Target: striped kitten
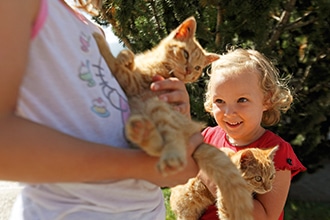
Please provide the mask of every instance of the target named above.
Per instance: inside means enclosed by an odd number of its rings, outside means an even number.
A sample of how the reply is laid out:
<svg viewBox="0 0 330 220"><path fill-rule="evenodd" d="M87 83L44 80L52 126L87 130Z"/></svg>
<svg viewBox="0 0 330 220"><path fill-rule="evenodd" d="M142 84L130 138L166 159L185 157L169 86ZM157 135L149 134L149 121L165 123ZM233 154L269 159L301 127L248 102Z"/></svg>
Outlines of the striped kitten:
<svg viewBox="0 0 330 220"><path fill-rule="evenodd" d="M153 77L157 74L167 78L174 76L186 83L194 82L201 76L204 67L219 58L219 55L206 52L195 39L196 23L194 18L190 17L174 30L154 48L143 53L135 55L130 50L122 50L116 58L111 53L102 35L94 33L94 37L97 43L101 53L113 74L127 95L131 111L130 116L125 127L126 137L133 143L138 146L150 155L159 156L158 170L165 175L180 169L186 164L186 148L188 139L195 133L201 131L203 125L190 119L179 112L172 109L171 105L158 99L157 95L149 89ZM232 220L252 220L252 200L244 180L237 169L224 153L207 144L203 144L198 147L193 156L201 169L214 178L214 182L225 191L232 191L222 197L230 204L243 203L240 208L233 206L227 208ZM238 179L232 183L232 178Z"/></svg>
<svg viewBox="0 0 330 220"><path fill-rule="evenodd" d="M217 198L215 198L199 178L191 178L186 184L177 186L172 188L171 191L170 204L173 211L176 215L178 220L186 220L199 219L205 210L217 200L218 206L217 204L218 209L219 219L226 219L230 217L230 213L227 213L227 207L231 205L223 198L223 194L226 193L223 189L218 190L217 194ZM230 149L226 148L221 148L221 150L227 154L235 165L241 172L241 174L247 183L251 198L253 193L263 194L268 192L271 190L275 175L275 168L273 160L276 150L279 148L277 147L267 149L251 148L244 149L237 152L236 153ZM233 187L231 190L235 190Z"/></svg>

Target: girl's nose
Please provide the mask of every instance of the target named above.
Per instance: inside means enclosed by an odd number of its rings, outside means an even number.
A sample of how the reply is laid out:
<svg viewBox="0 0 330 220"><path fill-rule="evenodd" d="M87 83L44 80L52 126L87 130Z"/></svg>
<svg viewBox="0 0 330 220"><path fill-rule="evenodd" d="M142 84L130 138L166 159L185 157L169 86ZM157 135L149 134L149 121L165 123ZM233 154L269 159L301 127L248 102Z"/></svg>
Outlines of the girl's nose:
<svg viewBox="0 0 330 220"><path fill-rule="evenodd" d="M227 105L224 110L224 113L226 116L231 115L236 113L235 108L232 106Z"/></svg>

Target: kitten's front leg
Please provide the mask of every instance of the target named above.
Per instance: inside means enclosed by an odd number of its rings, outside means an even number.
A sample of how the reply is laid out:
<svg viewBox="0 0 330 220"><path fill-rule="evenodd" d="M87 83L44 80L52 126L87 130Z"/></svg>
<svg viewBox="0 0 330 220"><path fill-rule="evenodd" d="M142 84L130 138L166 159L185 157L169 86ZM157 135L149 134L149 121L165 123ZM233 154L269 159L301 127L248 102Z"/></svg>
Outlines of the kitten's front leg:
<svg viewBox="0 0 330 220"><path fill-rule="evenodd" d="M165 144L157 166L158 170L164 175L175 173L184 168L186 164L186 143L180 135L178 136L179 135L172 133L167 138L166 136L164 142L167 144Z"/></svg>
<svg viewBox="0 0 330 220"><path fill-rule="evenodd" d="M193 155L199 166L218 187L217 198L218 214L221 220L253 220L253 200L251 196L251 193L247 186L247 182L243 178L240 172L230 159L224 152L208 144L204 143L197 148Z"/></svg>
<svg viewBox="0 0 330 220"><path fill-rule="evenodd" d="M118 55L116 59L116 64L117 70L118 71L113 73L119 83L127 96L128 97L133 97L140 94L143 90L143 86L145 83L140 75L136 70L135 62L134 60L135 56L132 51L125 49L127 50L122 50Z"/></svg>
<svg viewBox="0 0 330 220"><path fill-rule="evenodd" d="M123 67L127 68L131 71L133 71L135 67L134 58L135 56L133 52L127 49L123 50L118 54L118 55L116 59L119 66L120 64Z"/></svg>
<svg viewBox="0 0 330 220"><path fill-rule="evenodd" d="M115 58L111 52L107 42L104 36L101 34L97 32L95 32L94 31L93 36L96 42L100 52L106 63L111 71L112 73L117 72L116 58Z"/></svg>

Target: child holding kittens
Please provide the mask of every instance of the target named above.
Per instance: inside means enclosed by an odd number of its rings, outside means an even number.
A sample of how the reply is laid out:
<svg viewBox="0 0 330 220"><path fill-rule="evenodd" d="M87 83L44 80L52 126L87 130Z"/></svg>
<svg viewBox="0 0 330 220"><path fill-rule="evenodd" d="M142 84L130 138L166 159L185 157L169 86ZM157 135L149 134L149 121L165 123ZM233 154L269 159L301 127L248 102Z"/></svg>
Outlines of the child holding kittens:
<svg viewBox="0 0 330 220"><path fill-rule="evenodd" d="M265 56L254 50L236 49L229 52L213 63L206 95L205 108L215 119L219 126L206 128L203 133L206 142L220 148L228 148L236 152L243 149L255 147L264 148L269 148L278 145L279 147L275 154L274 162L276 168L276 172L272 190L266 194L254 194L254 219L283 219L283 210L287 197L292 177L298 173L306 169L300 162L296 156L290 144L272 132L262 126L272 126L279 122L281 112L288 110L292 101L292 95L284 82L280 78L278 72L272 63ZM211 205L205 212L200 219L205 220L218 219L216 207ZM204 173L201 172L198 176L214 195L216 188Z"/></svg>
<svg viewBox="0 0 330 220"><path fill-rule="evenodd" d="M1 82L0 89L0 179L23 182L24 188L13 207L11 220L59 219L63 220L104 219L165 219L165 204L160 186L173 186L186 181L197 174L198 167L190 156L203 139L200 134L193 135L187 148L188 162L186 168L177 174L164 177L156 170L157 158L149 156L143 151L130 148L124 136L124 124L130 112L125 94L104 61L92 36L93 31L102 33L101 29L71 7L63 0L13 0L0 2L0 10L1 22L0 61ZM189 115L189 98L183 82L173 79L155 81L151 86L151 90L160 90L164 92L161 98L172 104L176 104L176 109ZM88 5L98 6L101 1L86 1Z"/></svg>

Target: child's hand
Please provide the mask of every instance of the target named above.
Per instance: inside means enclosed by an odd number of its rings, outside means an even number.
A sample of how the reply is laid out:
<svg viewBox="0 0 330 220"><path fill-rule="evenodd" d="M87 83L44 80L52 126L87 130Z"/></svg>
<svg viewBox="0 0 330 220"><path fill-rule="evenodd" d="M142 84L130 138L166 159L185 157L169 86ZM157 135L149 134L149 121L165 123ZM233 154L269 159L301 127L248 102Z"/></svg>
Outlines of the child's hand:
<svg viewBox="0 0 330 220"><path fill-rule="evenodd" d="M217 188L216 184L209 179L207 175L201 170L200 171L197 176L197 178L199 178L204 184L215 198L216 198L216 194Z"/></svg>
<svg viewBox="0 0 330 220"><path fill-rule="evenodd" d="M180 172L164 177L163 175L160 179L158 176L156 184L162 187L173 187L180 184L185 184L189 179L194 177L198 174L199 168L196 162L193 158L192 155L193 153L196 149L203 141L203 136L198 132L191 136L188 143L187 148L187 165L183 168L185 169L178 171Z"/></svg>
<svg viewBox="0 0 330 220"><path fill-rule="evenodd" d="M153 78L153 82L150 87L152 91L159 91L161 92L159 96L158 97L162 100L167 102L173 105L175 109L185 115L190 116L190 109L189 96L184 83L176 78L171 78L165 79L162 77L158 75L157 75Z"/></svg>

